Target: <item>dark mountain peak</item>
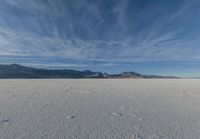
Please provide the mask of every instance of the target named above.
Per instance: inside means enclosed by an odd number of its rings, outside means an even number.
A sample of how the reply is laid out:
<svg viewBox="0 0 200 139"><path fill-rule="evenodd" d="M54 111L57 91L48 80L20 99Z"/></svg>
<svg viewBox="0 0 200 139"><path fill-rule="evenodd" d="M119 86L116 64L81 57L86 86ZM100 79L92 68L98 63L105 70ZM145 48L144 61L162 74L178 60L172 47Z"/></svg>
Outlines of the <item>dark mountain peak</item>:
<svg viewBox="0 0 200 139"><path fill-rule="evenodd" d="M17 67L22 65L16 64L12 64L8 65L0 64L0 67Z"/></svg>
<svg viewBox="0 0 200 139"><path fill-rule="evenodd" d="M0 78L176 78L174 77L168 76L163 76L147 75L143 75L138 73L132 72L127 72L127 71L120 74L111 74L99 72L95 72L88 70L80 71L64 69L65 70L54 70L42 69L38 69L22 66L18 64L13 64L9 65L0 65Z"/></svg>
<svg viewBox="0 0 200 139"><path fill-rule="evenodd" d="M0 70L4 70L13 71L26 70L30 70L34 68L27 67L17 64L11 64L9 65L0 65Z"/></svg>
<svg viewBox="0 0 200 139"><path fill-rule="evenodd" d="M121 73L124 75L141 75L141 74L134 72L130 71L126 71Z"/></svg>
<svg viewBox="0 0 200 139"><path fill-rule="evenodd" d="M16 64L11 64L6 66L17 67L24 67L22 65Z"/></svg>
<svg viewBox="0 0 200 139"><path fill-rule="evenodd" d="M93 71L87 70L82 71L85 73L93 73Z"/></svg>
<svg viewBox="0 0 200 139"><path fill-rule="evenodd" d="M23 66L18 64L14 64L6 65L1 64L0 67L13 68L21 68L25 66Z"/></svg>

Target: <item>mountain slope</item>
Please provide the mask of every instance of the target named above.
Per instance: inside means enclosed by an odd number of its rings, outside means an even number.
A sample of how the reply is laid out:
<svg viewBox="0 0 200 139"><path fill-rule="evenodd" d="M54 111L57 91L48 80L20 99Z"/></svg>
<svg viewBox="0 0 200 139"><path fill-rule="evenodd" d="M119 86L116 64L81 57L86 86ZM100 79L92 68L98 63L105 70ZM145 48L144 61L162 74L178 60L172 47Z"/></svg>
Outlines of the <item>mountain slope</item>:
<svg viewBox="0 0 200 139"><path fill-rule="evenodd" d="M177 77L165 76L146 75L144 75L133 72L124 72L120 74L111 74L98 72L94 72L89 70L82 71L70 70L67 69L63 70L55 70L41 69L37 69L29 67L22 66L17 64L12 64L10 65L0 65L0 78L5 78L3 79L10 78L175 78Z"/></svg>

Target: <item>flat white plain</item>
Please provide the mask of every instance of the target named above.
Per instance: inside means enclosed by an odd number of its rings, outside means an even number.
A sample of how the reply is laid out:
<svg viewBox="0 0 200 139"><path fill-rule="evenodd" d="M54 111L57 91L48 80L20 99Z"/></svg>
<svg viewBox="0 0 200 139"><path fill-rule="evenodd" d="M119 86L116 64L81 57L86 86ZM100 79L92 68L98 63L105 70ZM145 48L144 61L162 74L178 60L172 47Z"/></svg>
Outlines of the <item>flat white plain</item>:
<svg viewBox="0 0 200 139"><path fill-rule="evenodd" d="M81 79L59 79L43 80L0 80L0 138L3 139L174 139L196 139L200 137L200 80L168 79Z"/></svg>

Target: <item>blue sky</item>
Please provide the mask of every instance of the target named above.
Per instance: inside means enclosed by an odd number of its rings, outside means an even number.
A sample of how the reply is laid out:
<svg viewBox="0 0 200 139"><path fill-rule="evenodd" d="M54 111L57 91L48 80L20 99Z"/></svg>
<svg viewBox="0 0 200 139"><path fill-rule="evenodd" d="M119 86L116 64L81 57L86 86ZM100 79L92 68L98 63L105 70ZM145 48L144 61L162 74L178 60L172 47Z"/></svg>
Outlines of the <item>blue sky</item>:
<svg viewBox="0 0 200 139"><path fill-rule="evenodd" d="M147 74L172 75L187 77L200 77L200 0L0 0L0 63L4 64L15 63L37 67L52 68L70 68L82 70L87 69L98 71L104 71L112 73L117 73L123 71L135 71Z"/></svg>

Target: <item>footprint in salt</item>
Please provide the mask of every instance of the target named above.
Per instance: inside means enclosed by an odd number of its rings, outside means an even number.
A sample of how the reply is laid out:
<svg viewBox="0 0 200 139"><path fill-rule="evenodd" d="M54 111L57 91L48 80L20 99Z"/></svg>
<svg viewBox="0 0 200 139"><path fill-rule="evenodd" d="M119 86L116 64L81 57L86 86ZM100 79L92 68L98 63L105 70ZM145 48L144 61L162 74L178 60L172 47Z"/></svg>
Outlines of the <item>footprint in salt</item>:
<svg viewBox="0 0 200 139"><path fill-rule="evenodd" d="M138 118L139 123L140 122L143 122L147 120L143 118Z"/></svg>
<svg viewBox="0 0 200 139"><path fill-rule="evenodd" d="M66 89L65 92L69 92L69 89Z"/></svg>
<svg viewBox="0 0 200 139"><path fill-rule="evenodd" d="M0 122L3 123L9 122L11 120L4 118L6 119L0 119Z"/></svg>
<svg viewBox="0 0 200 139"><path fill-rule="evenodd" d="M0 113L0 123L6 123L10 121L9 119L3 116L2 117L2 113Z"/></svg>
<svg viewBox="0 0 200 139"><path fill-rule="evenodd" d="M47 138L47 134L44 134L42 135L41 136L42 139L45 138L43 139Z"/></svg>
<svg viewBox="0 0 200 139"><path fill-rule="evenodd" d="M182 97L186 97L190 95L192 95L192 94L184 90L185 91L182 91L180 96Z"/></svg>
<svg viewBox="0 0 200 139"><path fill-rule="evenodd" d="M91 91L92 92L88 91L87 94L90 95L95 95L95 92Z"/></svg>
<svg viewBox="0 0 200 139"><path fill-rule="evenodd" d="M131 113L130 115L132 118L136 118L137 116L135 114Z"/></svg>
<svg viewBox="0 0 200 139"><path fill-rule="evenodd" d="M0 123L5 123L11 121L9 119L2 115L1 111L0 114Z"/></svg>
<svg viewBox="0 0 200 139"><path fill-rule="evenodd" d="M93 91L91 91L90 94L95 94L95 92Z"/></svg>
<svg viewBox="0 0 200 139"><path fill-rule="evenodd" d="M69 116L67 116L67 119L72 119L77 118L73 115Z"/></svg>
<svg viewBox="0 0 200 139"><path fill-rule="evenodd" d="M133 134L132 138L133 136L133 139L143 139L139 133L135 133L137 134Z"/></svg>
<svg viewBox="0 0 200 139"><path fill-rule="evenodd" d="M123 116L123 114L118 112L113 112L112 115L117 117L121 116L119 117Z"/></svg>
<svg viewBox="0 0 200 139"><path fill-rule="evenodd" d="M121 106L120 108L123 110L127 110L130 109L130 106Z"/></svg>
<svg viewBox="0 0 200 139"><path fill-rule="evenodd" d="M11 92L10 91L6 91L6 94L10 94Z"/></svg>
<svg viewBox="0 0 200 139"><path fill-rule="evenodd" d="M25 104L21 104L16 107L21 107L25 106Z"/></svg>

